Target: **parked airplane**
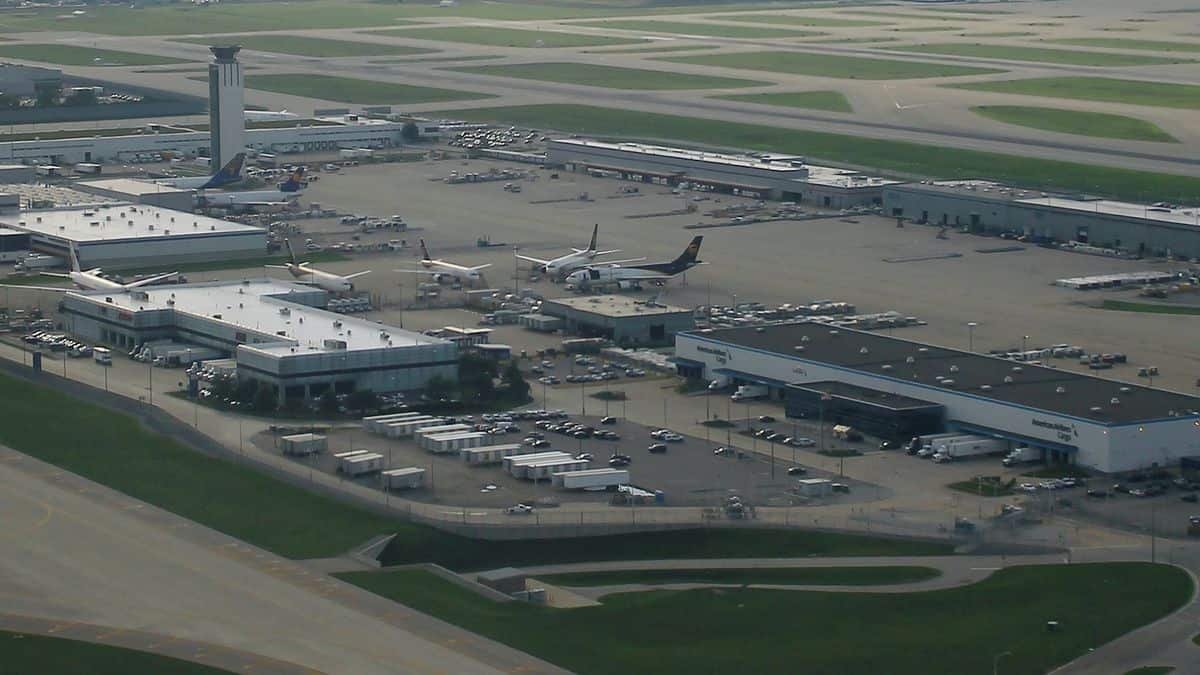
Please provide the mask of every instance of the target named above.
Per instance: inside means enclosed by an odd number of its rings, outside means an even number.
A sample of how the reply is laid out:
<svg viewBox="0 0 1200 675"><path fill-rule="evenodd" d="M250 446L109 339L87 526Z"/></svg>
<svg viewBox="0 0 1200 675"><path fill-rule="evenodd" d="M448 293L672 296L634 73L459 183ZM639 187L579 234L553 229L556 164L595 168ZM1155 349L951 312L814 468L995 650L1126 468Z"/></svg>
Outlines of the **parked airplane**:
<svg viewBox="0 0 1200 675"><path fill-rule="evenodd" d="M517 254L518 259L536 263L535 269L556 278L560 278L582 267L586 266L598 256L620 252L617 250L597 251L597 245L598 223L594 227L588 248L584 249L571 248L572 253L567 254L548 260Z"/></svg>
<svg viewBox="0 0 1200 675"><path fill-rule="evenodd" d="M244 153L238 153L226 164L212 176L204 177L189 177L158 179L153 181L158 184L187 189L208 189L221 187L241 181L245 155Z"/></svg>
<svg viewBox="0 0 1200 675"><path fill-rule="evenodd" d="M254 111L248 110L244 111L244 119L249 122L272 121L282 120L299 119L299 115L290 112L285 109L280 111Z"/></svg>
<svg viewBox="0 0 1200 675"><path fill-rule="evenodd" d="M439 283L454 279L470 285L483 280L482 270L491 266L491 263L472 267L468 267L437 259L432 259L423 239L420 239L422 257L419 262L423 269L413 270L395 270L400 272L432 275L435 281Z"/></svg>
<svg viewBox="0 0 1200 675"><path fill-rule="evenodd" d="M294 252L289 241L284 239L291 261L283 265L265 265L269 268L285 269L294 277L302 283L310 284L331 292L351 292L355 289L352 279L368 274L369 270L345 276L319 270L312 267L306 262L297 262Z"/></svg>
<svg viewBox="0 0 1200 675"><path fill-rule="evenodd" d="M568 283L582 289L614 285L621 289L631 289L640 287L641 282L647 281L661 285L671 278L697 265L705 264L697 259L703 236L695 236L683 253L674 260L667 262L649 263L624 267L618 264L604 266L594 265L577 270L566 277Z"/></svg>
<svg viewBox="0 0 1200 675"><path fill-rule="evenodd" d="M103 277L101 268L94 268L85 271L81 270L73 244L68 246L72 270L67 274L60 273L42 272L41 275L70 279L80 289L94 291L104 290L125 291L149 285L178 276L178 271L157 275L129 283L122 283ZM63 292L71 289L58 287L20 286L21 287Z"/></svg>
<svg viewBox="0 0 1200 675"><path fill-rule="evenodd" d="M268 190L232 192L200 190L195 197L197 206L203 208L228 208L233 209L264 208L282 208L295 200L298 196L299 192L306 184L303 179L305 167L298 167L287 180L279 184L276 190Z"/></svg>

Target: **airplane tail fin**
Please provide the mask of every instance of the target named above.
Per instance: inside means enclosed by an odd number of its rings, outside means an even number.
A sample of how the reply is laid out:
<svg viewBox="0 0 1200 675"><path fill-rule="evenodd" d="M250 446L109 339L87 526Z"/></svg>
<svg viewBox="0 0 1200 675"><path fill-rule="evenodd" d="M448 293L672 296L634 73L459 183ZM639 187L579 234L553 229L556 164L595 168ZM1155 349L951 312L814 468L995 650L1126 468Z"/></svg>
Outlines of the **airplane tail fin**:
<svg viewBox="0 0 1200 675"><path fill-rule="evenodd" d="M682 254L673 261L671 267L681 270L691 266L697 262L698 253L703 239L703 235L694 237Z"/></svg>
<svg viewBox="0 0 1200 675"><path fill-rule="evenodd" d="M245 158L245 153L237 153L230 161L213 174L209 181L202 186L201 189L206 189L224 186L236 182L240 180Z"/></svg>
<svg viewBox="0 0 1200 675"><path fill-rule="evenodd" d="M593 252L597 250L598 223L593 225L594 226L589 245L587 250Z"/></svg>
<svg viewBox="0 0 1200 675"><path fill-rule="evenodd" d="M305 173L305 167L301 166L296 169L287 180L279 185L280 192L298 192L304 185L303 180Z"/></svg>
<svg viewBox="0 0 1200 675"><path fill-rule="evenodd" d="M423 238L419 239L422 260L430 260L432 259L429 253Z"/></svg>
<svg viewBox="0 0 1200 675"><path fill-rule="evenodd" d="M71 266L71 270L74 272L80 272L82 271L78 261L78 257L75 250L75 246L73 242L68 244L69 255Z"/></svg>

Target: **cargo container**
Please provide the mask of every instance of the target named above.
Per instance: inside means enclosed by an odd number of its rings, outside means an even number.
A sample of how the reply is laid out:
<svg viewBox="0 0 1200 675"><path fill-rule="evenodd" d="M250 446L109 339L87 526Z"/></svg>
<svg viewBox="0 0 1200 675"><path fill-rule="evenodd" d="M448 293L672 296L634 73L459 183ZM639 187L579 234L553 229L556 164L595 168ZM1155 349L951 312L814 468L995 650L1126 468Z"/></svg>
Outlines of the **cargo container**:
<svg viewBox="0 0 1200 675"><path fill-rule="evenodd" d="M474 427L470 425L457 423L453 424L438 423L436 424L425 424L414 429L413 435L420 444L422 437L439 434L449 433L474 431Z"/></svg>
<svg viewBox="0 0 1200 675"><path fill-rule="evenodd" d="M323 435L308 433L284 436L280 438L280 447L285 455L305 455L314 454L326 451L327 447L327 437Z"/></svg>
<svg viewBox="0 0 1200 675"><path fill-rule="evenodd" d="M488 445L476 447L464 448L460 450L460 455L468 465L500 464L505 457L525 455L537 453L536 449L518 444L505 444L503 445Z"/></svg>
<svg viewBox="0 0 1200 675"><path fill-rule="evenodd" d="M92 163L79 163L74 165L74 171L79 174L100 174L102 171L102 167L100 164Z"/></svg>
<svg viewBox="0 0 1200 675"><path fill-rule="evenodd" d="M454 432L422 436L420 443L421 447L427 451L436 454L458 453L462 449L482 446L491 439L491 435L481 432L468 431L466 432Z"/></svg>
<svg viewBox="0 0 1200 675"><path fill-rule="evenodd" d="M551 476L554 486L566 489L601 489L629 483L630 479L629 471L624 469L600 468L555 473Z"/></svg>
<svg viewBox="0 0 1200 675"><path fill-rule="evenodd" d="M416 412L405 412L403 413L395 413L363 417L361 421L364 430L370 433L379 434L385 432L385 425L390 422L396 422L424 417L428 417L424 413Z"/></svg>
<svg viewBox="0 0 1200 675"><path fill-rule="evenodd" d="M769 395L769 388L764 385L740 385L730 397L732 401L752 400L764 398Z"/></svg>
<svg viewBox="0 0 1200 675"><path fill-rule="evenodd" d="M573 459L573 455L560 451L546 451L506 457L501 460L503 469L507 473L512 473L513 467L527 464L547 459Z"/></svg>
<svg viewBox="0 0 1200 675"><path fill-rule="evenodd" d="M358 476L380 471L384 468L385 460L383 455L375 453L365 453L338 459L338 469L344 473L351 476Z"/></svg>
<svg viewBox="0 0 1200 675"><path fill-rule="evenodd" d="M415 418L394 422L386 423L384 433L387 437L392 438L411 437L417 429L437 424L443 423L443 418L429 417L425 418Z"/></svg>
<svg viewBox="0 0 1200 675"><path fill-rule="evenodd" d="M423 486L425 473L425 469L417 467L408 467L382 471L381 476L384 490L403 489L411 489Z"/></svg>
<svg viewBox="0 0 1200 675"><path fill-rule="evenodd" d="M977 437L972 439L966 439L947 442L938 447L938 452L954 459L997 453L1008 452L1009 444L1006 440L983 437Z"/></svg>
<svg viewBox="0 0 1200 675"><path fill-rule="evenodd" d="M556 473L586 470L590 467L590 460L577 460L569 456L562 458L552 458L526 463L517 463L512 466L509 474L516 478L523 478L531 480L542 480L551 478Z"/></svg>
<svg viewBox="0 0 1200 675"><path fill-rule="evenodd" d="M367 454L371 454L366 450L351 450L339 453L335 453L333 456L339 463L343 460L356 456ZM340 470L340 463L339 468Z"/></svg>

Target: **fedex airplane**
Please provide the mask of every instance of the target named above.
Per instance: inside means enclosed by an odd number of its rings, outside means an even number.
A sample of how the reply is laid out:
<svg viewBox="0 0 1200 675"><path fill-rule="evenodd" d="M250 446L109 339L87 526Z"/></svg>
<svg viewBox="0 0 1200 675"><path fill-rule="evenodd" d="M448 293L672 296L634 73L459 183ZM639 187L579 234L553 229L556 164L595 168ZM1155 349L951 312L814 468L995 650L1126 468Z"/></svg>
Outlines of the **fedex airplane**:
<svg viewBox="0 0 1200 675"><path fill-rule="evenodd" d="M158 184L187 189L211 189L233 184L242 180L241 174L243 169L245 153L238 153L224 166L212 176L204 177L189 177L158 179L153 181Z"/></svg>

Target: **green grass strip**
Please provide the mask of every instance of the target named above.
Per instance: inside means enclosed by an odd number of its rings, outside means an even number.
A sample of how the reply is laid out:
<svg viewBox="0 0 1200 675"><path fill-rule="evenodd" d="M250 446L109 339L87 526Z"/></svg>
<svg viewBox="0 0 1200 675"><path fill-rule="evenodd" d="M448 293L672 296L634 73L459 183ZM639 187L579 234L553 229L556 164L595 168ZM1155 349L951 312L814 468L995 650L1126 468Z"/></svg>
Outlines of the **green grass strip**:
<svg viewBox="0 0 1200 675"><path fill-rule="evenodd" d="M1098 101L1171 108L1200 109L1200 86L1125 79L1093 77L1048 77L943 85L948 87L1002 93L1081 100Z"/></svg>
<svg viewBox="0 0 1200 675"><path fill-rule="evenodd" d="M1200 43L1133 39L1129 38L1116 38L1100 37L1098 38L1072 38L1052 39L1046 40L1051 43L1094 47L1100 47L1163 52L1200 52Z"/></svg>
<svg viewBox="0 0 1200 675"><path fill-rule="evenodd" d="M188 60L151 54L102 49L64 44L19 44L15 45L0 45L0 57L5 57L63 65L78 66L140 66L187 63Z"/></svg>
<svg viewBox="0 0 1200 675"><path fill-rule="evenodd" d="M623 570L603 572L585 572L544 575L537 575L538 579L554 585L571 586L598 586L628 584L661 584L684 583L810 585L882 585L918 582L938 577L941 573L933 568L918 566L880 566L874 567L774 568L741 568Z"/></svg>
<svg viewBox="0 0 1200 675"><path fill-rule="evenodd" d="M318 38L285 34L248 35L228 36L224 41L241 45L244 49L258 51L289 54L321 58L422 54L435 52L436 50L391 44L364 42ZM209 45L223 38L219 37L186 38L179 41Z"/></svg>
<svg viewBox="0 0 1200 675"><path fill-rule="evenodd" d="M597 35L511 28L460 26L405 29L373 32L378 35L444 42L465 43L499 47L548 48L575 47L588 47L640 43L644 40Z"/></svg>
<svg viewBox="0 0 1200 675"><path fill-rule="evenodd" d="M617 20L592 22L581 24L600 28L644 32L735 38L791 38L821 35L818 31L793 30L744 25L729 25L649 20Z"/></svg>
<svg viewBox="0 0 1200 675"><path fill-rule="evenodd" d="M623 675L651 670L666 675L692 675L696 673L835 673L842 675L956 675L992 672L994 654L1004 651L1003 673L1044 673L1134 629L1162 617L1184 605L1193 594L1192 578L1182 569L1148 562L1015 567L1001 570L981 582L960 588L914 593L858 593L727 588L629 593L606 596L600 606L556 610L520 602L497 603L422 570L337 575L343 580L584 675ZM1046 620L1058 621L1063 629L1054 633L1044 629Z"/></svg>
<svg viewBox="0 0 1200 675"><path fill-rule="evenodd" d="M971 108L972 112L999 122L1055 132L1086 136L1152 142L1179 142L1176 138L1149 121L1116 114L1026 106L979 106Z"/></svg>
<svg viewBox="0 0 1200 675"><path fill-rule="evenodd" d="M845 79L878 80L905 79L989 74L1003 71L989 69L936 63L783 51L761 51L676 57L665 57L661 60L683 63Z"/></svg>
<svg viewBox="0 0 1200 675"><path fill-rule="evenodd" d="M1104 300L1101 305L1102 309L1116 311L1147 313L1155 314L1200 316L1200 307L1178 306L1115 300Z"/></svg>
<svg viewBox="0 0 1200 675"><path fill-rule="evenodd" d="M804 155L811 158L870 167L880 171L936 178L954 178L983 175L1011 184L1049 190L1082 191L1130 200L1194 201L1200 193L1200 178L1017 156L839 134L738 123L717 120L588 106L550 104L443 111L437 114L472 121L490 121L592 135L721 146Z"/></svg>
<svg viewBox="0 0 1200 675"><path fill-rule="evenodd" d="M245 79L248 88L311 98L358 104L380 105L385 104L412 104L473 99L493 98L489 94L378 81L324 75L295 73L297 74L276 74L250 75Z"/></svg>
<svg viewBox="0 0 1200 675"><path fill-rule="evenodd" d="M578 63L533 63L458 67L447 69L467 73L535 80L627 90L670 90L734 88L766 85L771 83L750 80L683 73Z"/></svg>
<svg viewBox="0 0 1200 675"><path fill-rule="evenodd" d="M1185 59L1091 51L1071 50L991 44L946 43L948 44L925 44L891 48L897 51L1018 61L1049 63L1072 65L1117 67L1155 65L1189 62Z"/></svg>
<svg viewBox="0 0 1200 675"><path fill-rule="evenodd" d="M219 675L231 672L223 669L141 651L65 638L52 637L5 631L0 631L0 673L52 675L128 675L132 673L142 673L158 675Z"/></svg>

